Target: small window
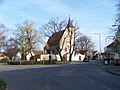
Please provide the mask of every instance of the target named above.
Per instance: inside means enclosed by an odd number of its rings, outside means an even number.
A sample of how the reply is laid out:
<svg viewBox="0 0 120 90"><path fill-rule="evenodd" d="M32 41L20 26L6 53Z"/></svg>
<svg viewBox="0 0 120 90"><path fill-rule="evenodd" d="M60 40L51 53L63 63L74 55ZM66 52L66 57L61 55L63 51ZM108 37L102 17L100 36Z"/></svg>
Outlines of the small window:
<svg viewBox="0 0 120 90"><path fill-rule="evenodd" d="M65 53L67 50L67 48L65 48Z"/></svg>
<svg viewBox="0 0 120 90"><path fill-rule="evenodd" d="M79 60L81 60L81 56L79 56Z"/></svg>

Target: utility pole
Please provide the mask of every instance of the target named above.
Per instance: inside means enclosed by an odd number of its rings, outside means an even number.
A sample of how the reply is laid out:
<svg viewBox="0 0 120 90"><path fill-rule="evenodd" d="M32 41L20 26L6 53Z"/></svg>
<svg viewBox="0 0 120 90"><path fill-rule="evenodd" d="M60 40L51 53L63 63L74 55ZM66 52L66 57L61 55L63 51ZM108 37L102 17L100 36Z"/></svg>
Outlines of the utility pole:
<svg viewBox="0 0 120 90"><path fill-rule="evenodd" d="M102 63L101 59L102 61L101 56L101 34L99 33L95 33L93 34L98 34L99 36L99 50L100 54L99 55L99 59L100 59L98 63L100 66Z"/></svg>

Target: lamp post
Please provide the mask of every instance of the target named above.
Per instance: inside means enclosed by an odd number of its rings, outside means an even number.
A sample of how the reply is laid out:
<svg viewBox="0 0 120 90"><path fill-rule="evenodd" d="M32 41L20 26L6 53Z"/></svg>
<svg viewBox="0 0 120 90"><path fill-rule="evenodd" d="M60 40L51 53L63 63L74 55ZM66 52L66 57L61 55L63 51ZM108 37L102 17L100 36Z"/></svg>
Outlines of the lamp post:
<svg viewBox="0 0 120 90"><path fill-rule="evenodd" d="M95 33L93 34L98 34L99 36L99 45L100 57L100 61L101 59L101 34L99 33Z"/></svg>
<svg viewBox="0 0 120 90"><path fill-rule="evenodd" d="M101 56L101 34L99 33L95 33L93 34L98 34L99 36L99 49L100 53L99 58L100 58L99 62L98 63L97 61L98 65L102 65Z"/></svg>

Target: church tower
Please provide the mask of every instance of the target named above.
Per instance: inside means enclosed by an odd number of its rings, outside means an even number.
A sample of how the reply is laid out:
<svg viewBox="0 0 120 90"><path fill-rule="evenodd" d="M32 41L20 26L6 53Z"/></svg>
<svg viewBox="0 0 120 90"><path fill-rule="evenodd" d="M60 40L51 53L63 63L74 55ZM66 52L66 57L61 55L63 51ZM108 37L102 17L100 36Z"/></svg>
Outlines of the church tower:
<svg viewBox="0 0 120 90"><path fill-rule="evenodd" d="M66 27L68 30L69 31L73 30L74 26L73 27L73 22L70 18L70 15L69 17L67 27Z"/></svg>
<svg viewBox="0 0 120 90"><path fill-rule="evenodd" d="M71 36L74 37L74 31L73 20L72 21L69 15L68 23L66 27L66 29L69 35L73 35Z"/></svg>

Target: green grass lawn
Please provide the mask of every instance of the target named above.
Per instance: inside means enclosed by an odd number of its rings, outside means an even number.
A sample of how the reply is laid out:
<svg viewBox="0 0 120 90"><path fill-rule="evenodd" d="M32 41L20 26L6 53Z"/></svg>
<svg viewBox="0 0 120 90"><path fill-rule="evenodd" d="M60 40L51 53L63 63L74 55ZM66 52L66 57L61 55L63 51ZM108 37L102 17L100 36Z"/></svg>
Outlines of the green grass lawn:
<svg viewBox="0 0 120 90"><path fill-rule="evenodd" d="M6 63L0 63L0 65L9 65Z"/></svg>
<svg viewBox="0 0 120 90"><path fill-rule="evenodd" d="M56 64L68 64L70 62L66 61L56 61Z"/></svg>
<svg viewBox="0 0 120 90"><path fill-rule="evenodd" d="M6 86L6 82L1 79L0 80L0 90L5 90Z"/></svg>

